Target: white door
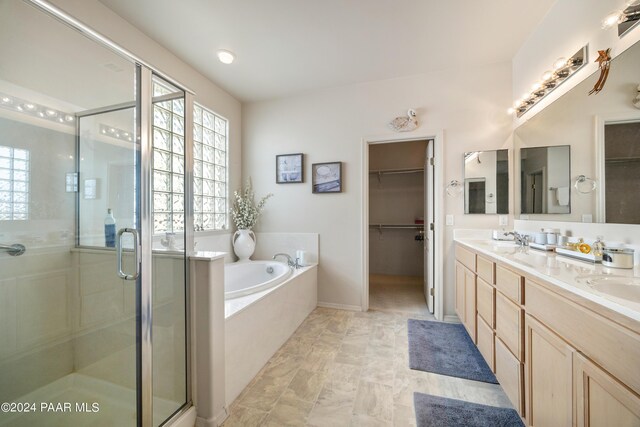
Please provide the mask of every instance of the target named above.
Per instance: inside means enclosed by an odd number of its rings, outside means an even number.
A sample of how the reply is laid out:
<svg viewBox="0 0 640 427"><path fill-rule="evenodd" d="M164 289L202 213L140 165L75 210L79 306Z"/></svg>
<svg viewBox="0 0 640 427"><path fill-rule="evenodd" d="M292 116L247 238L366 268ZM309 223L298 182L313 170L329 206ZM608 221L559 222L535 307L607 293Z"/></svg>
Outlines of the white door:
<svg viewBox="0 0 640 427"><path fill-rule="evenodd" d="M424 202L425 220L424 225L425 229L423 242L424 248L424 293L428 308L431 313L434 313L434 222L434 140L429 140L427 146L424 179Z"/></svg>

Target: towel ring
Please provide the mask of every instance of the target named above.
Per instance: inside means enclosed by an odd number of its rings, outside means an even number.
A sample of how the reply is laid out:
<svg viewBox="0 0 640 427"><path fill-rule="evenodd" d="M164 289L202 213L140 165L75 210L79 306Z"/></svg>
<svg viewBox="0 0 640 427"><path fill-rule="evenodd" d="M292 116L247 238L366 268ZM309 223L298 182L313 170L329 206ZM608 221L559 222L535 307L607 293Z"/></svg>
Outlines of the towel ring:
<svg viewBox="0 0 640 427"><path fill-rule="evenodd" d="M588 194L596 190L597 186L596 181L583 175L579 175L574 182L574 186L578 193L583 194Z"/></svg>
<svg viewBox="0 0 640 427"><path fill-rule="evenodd" d="M446 187L446 191L448 196L454 197L458 195L463 192L464 188L463 184L456 180L452 180Z"/></svg>

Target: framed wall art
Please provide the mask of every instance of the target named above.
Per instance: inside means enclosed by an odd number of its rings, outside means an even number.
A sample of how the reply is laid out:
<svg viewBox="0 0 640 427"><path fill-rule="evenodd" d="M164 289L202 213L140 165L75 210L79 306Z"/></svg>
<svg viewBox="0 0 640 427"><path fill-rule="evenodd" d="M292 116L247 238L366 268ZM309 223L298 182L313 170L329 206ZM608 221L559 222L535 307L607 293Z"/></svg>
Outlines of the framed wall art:
<svg viewBox="0 0 640 427"><path fill-rule="evenodd" d="M297 183L302 183L304 174L304 161L302 153L297 153L293 154L276 155L276 184Z"/></svg>
<svg viewBox="0 0 640 427"><path fill-rule="evenodd" d="M342 162L329 162L325 163L320 163L312 164L312 188L313 193L321 194L324 193L338 193L342 192Z"/></svg>

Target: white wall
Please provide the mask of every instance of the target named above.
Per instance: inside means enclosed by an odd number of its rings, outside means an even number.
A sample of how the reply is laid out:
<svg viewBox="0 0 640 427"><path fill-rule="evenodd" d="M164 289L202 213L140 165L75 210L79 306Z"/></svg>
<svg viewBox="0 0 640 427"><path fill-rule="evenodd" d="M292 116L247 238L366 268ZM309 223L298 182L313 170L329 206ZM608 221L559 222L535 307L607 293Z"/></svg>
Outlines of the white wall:
<svg viewBox="0 0 640 427"><path fill-rule="evenodd" d="M243 177L251 176L258 197L271 191L275 196L267 205L258 227L259 231L280 232L316 232L320 234L320 253L318 277L318 302L360 307L364 280L362 276L363 252L362 245L363 211L361 187L366 175L362 163L363 138L378 136L407 138L444 131L444 159L435 159L445 170L445 181L462 180L463 152L508 147L511 121L503 108L511 102L511 66L508 62L481 67L448 70L429 74L321 90L290 98L247 104L243 110ZM339 194L311 194L310 164L327 161L343 161L344 191ZM275 185L275 154L305 152L305 184ZM498 216L463 216L463 197L445 199L445 213L455 214L456 226L498 227ZM446 227L444 247L436 249L445 252L445 314L453 314L454 257L452 247L452 227ZM396 116L403 115L409 107L417 108L421 126L414 132L396 134L389 130L387 123Z"/></svg>
<svg viewBox="0 0 640 427"><path fill-rule="evenodd" d="M240 185L241 167L241 103L168 50L153 40L115 13L96 0L50 0L55 5L163 72L185 85L195 92L195 102L203 105L229 120L229 147L230 193ZM167 29L174 29L186 23L167 22Z"/></svg>

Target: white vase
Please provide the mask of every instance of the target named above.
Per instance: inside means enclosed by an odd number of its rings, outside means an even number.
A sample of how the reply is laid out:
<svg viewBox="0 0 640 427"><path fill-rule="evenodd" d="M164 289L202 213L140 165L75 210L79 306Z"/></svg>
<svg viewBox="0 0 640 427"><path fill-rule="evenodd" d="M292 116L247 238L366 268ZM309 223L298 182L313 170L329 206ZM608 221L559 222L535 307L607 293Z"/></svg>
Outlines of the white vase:
<svg viewBox="0 0 640 427"><path fill-rule="evenodd" d="M235 232L232 238L233 246L235 254L239 257L239 262L244 262L249 261L249 259L255 250L256 241L256 237L252 230L248 229L240 229Z"/></svg>

